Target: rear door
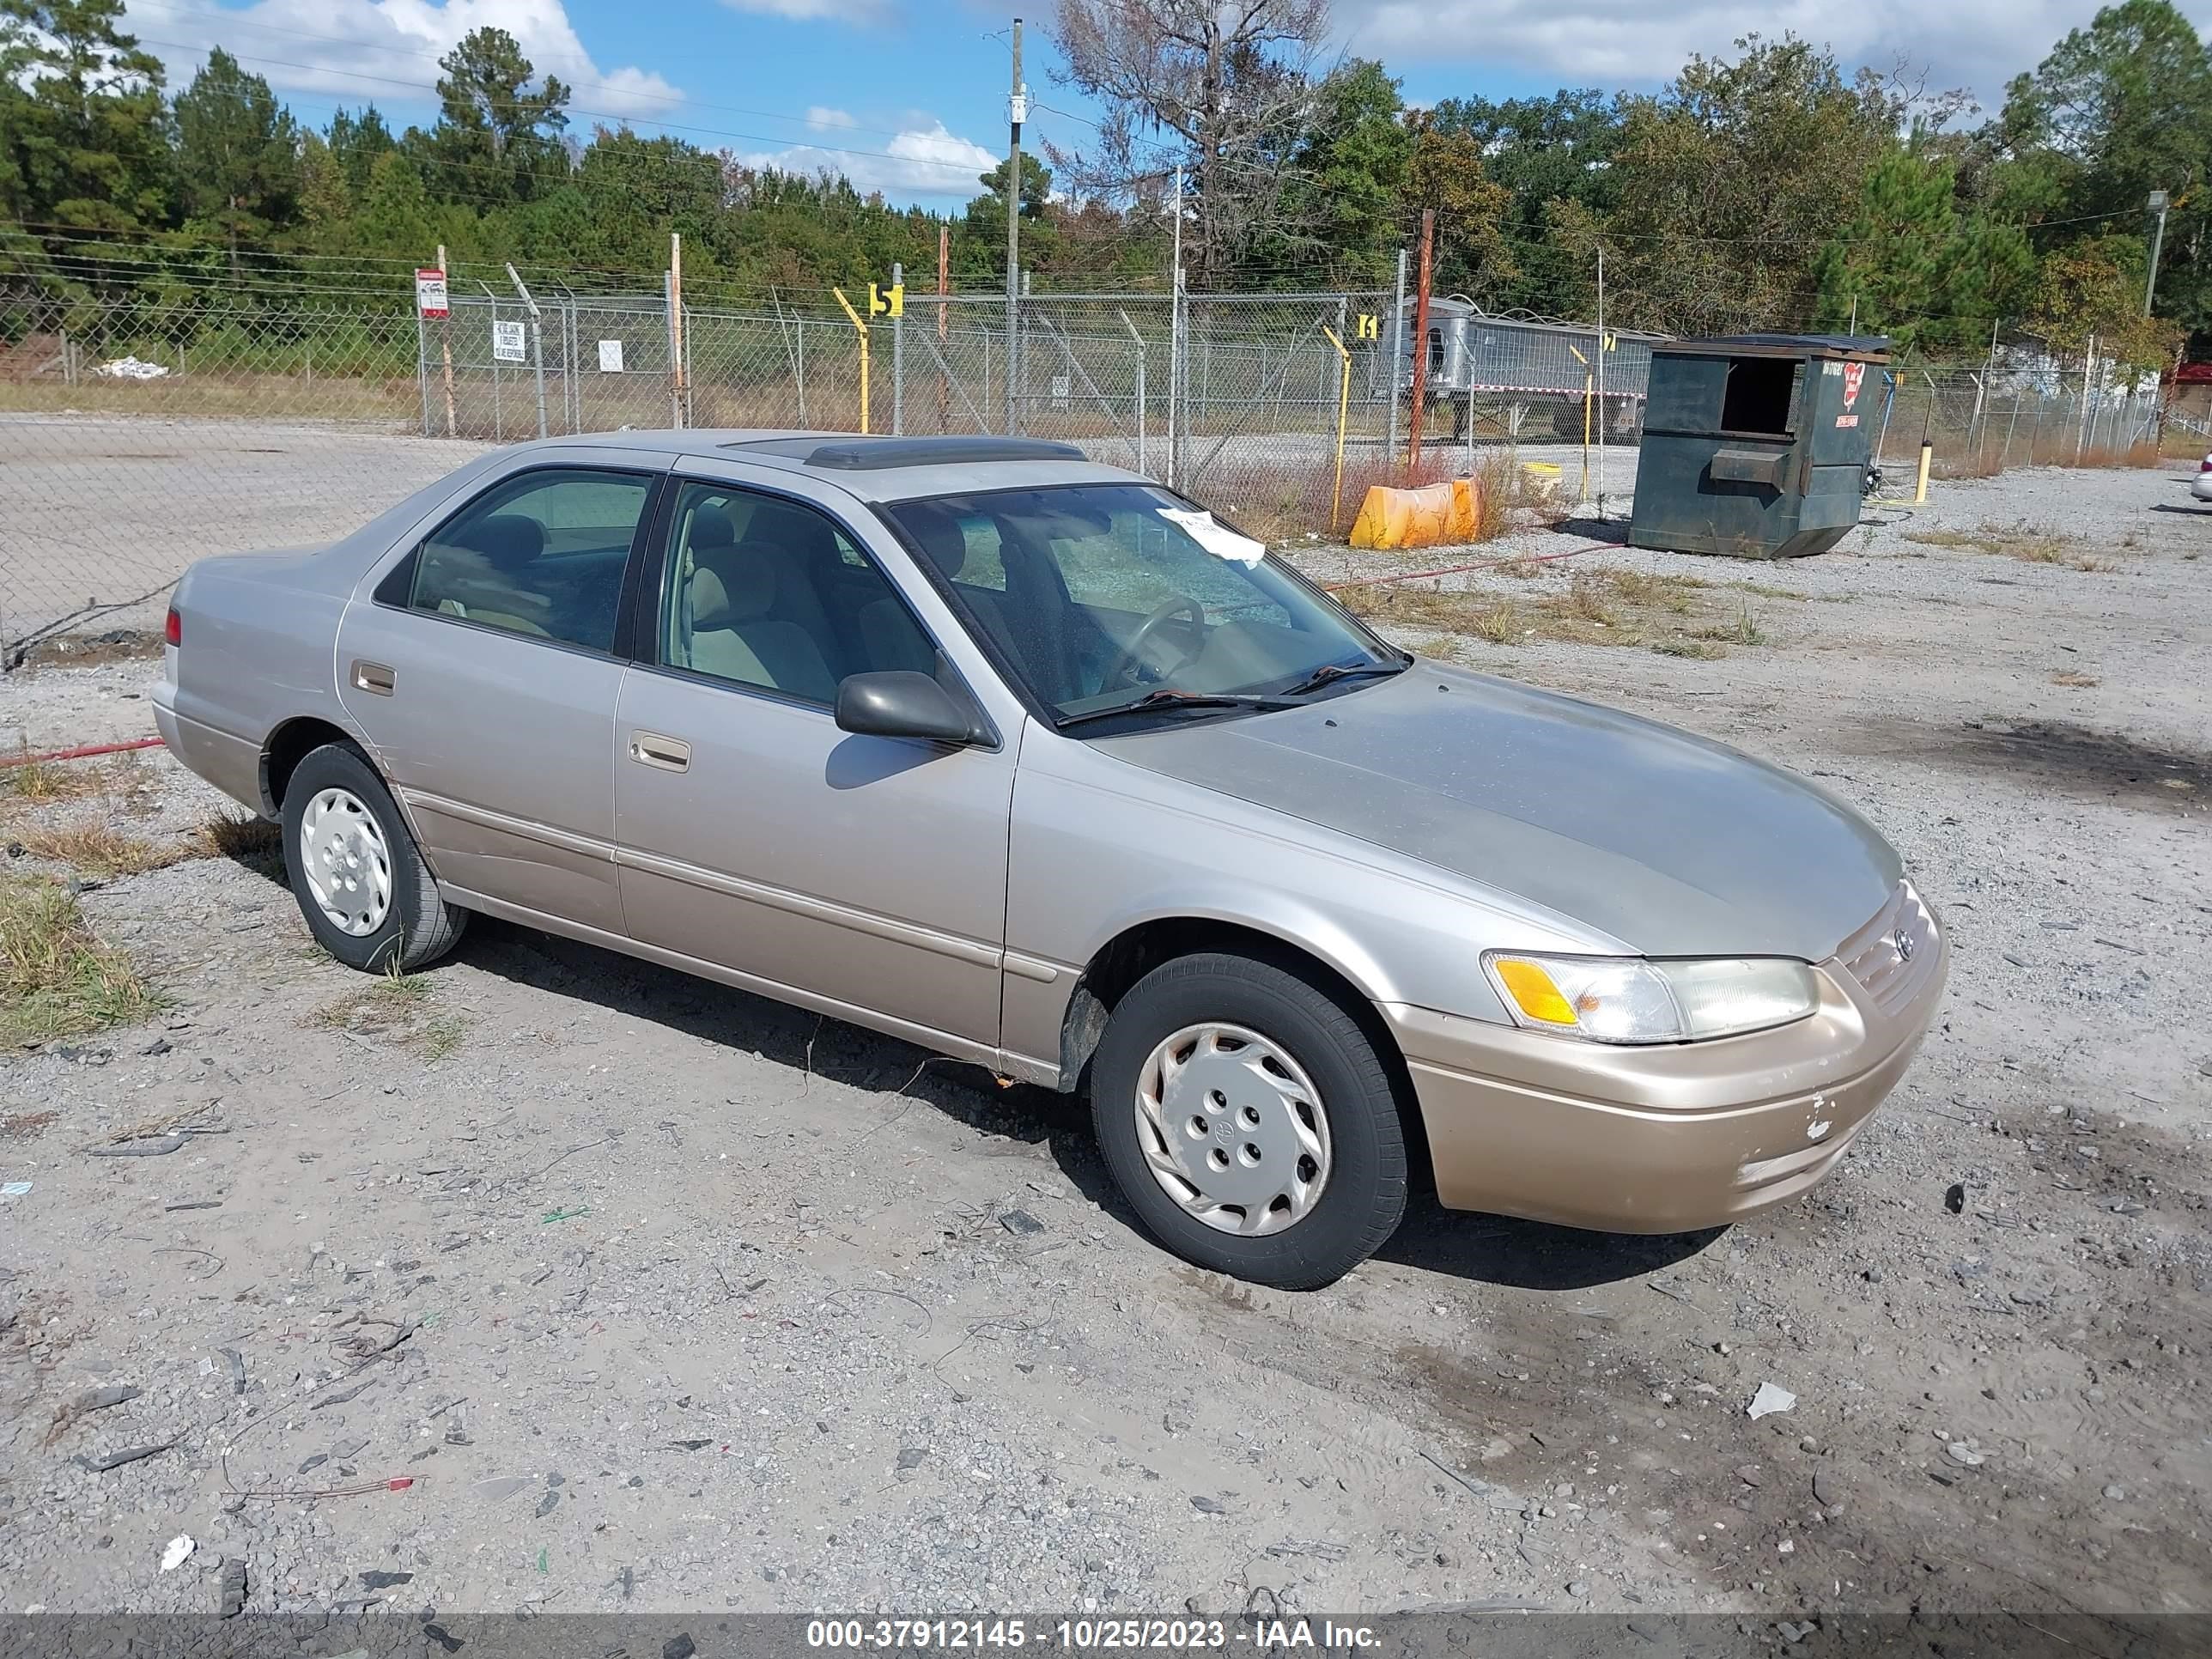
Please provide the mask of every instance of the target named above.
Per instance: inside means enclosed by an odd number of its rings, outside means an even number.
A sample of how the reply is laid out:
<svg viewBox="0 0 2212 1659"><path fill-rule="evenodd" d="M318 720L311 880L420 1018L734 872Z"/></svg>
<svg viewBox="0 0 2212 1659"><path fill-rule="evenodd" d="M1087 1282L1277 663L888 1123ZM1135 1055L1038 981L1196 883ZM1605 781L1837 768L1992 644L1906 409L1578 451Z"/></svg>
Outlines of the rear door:
<svg viewBox="0 0 2212 1659"><path fill-rule="evenodd" d="M666 459L641 456L598 464L602 452L578 452L594 464L550 463L506 474L428 530L349 606L339 631L337 665L343 702L370 740L410 817L431 867L462 902L555 916L619 935L623 925L613 855L614 712L625 665L617 650L626 574Z"/></svg>
<svg viewBox="0 0 2212 1659"><path fill-rule="evenodd" d="M833 720L836 684L848 674L897 668L967 680L940 652L943 608L933 594L904 593L884 564L905 557L884 532L788 495L706 479L672 482L657 569L640 605L640 659L623 684L616 722L617 832L624 913L638 941L738 972L764 989L952 1047L988 1051L998 1043L1008 823L1015 760L1013 743L963 748L848 734Z"/></svg>

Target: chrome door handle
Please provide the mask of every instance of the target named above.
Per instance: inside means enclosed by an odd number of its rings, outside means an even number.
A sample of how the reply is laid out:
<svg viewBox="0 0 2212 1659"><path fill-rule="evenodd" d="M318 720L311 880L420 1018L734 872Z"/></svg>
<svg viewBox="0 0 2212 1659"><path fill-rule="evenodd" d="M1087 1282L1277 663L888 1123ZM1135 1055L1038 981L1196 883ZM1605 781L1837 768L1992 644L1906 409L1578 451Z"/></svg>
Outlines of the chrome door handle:
<svg viewBox="0 0 2212 1659"><path fill-rule="evenodd" d="M352 665L352 681L357 689L375 695L387 696L393 695L396 681L395 671L387 665L363 659L356 659Z"/></svg>
<svg viewBox="0 0 2212 1659"><path fill-rule="evenodd" d="M688 770L692 749L688 742L642 731L635 731L629 746L630 757L639 763L661 769L681 773Z"/></svg>

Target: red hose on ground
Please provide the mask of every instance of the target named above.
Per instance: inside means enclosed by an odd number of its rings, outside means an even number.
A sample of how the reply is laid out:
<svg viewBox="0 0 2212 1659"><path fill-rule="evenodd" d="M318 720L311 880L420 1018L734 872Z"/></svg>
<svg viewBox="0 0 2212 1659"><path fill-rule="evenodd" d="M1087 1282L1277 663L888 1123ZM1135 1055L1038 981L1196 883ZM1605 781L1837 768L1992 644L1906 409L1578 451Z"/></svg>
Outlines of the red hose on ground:
<svg viewBox="0 0 2212 1659"><path fill-rule="evenodd" d="M80 746L33 754L0 755L0 769L29 763L78 759L161 746L164 741L159 735L123 742Z"/></svg>
<svg viewBox="0 0 2212 1659"><path fill-rule="evenodd" d="M1549 562L1590 551L1620 548L1620 543L1593 543L1559 551L1477 561L1436 569L1347 579L1322 585L1324 591L1332 592L1348 587L1373 586L1432 578L1517 563Z"/></svg>

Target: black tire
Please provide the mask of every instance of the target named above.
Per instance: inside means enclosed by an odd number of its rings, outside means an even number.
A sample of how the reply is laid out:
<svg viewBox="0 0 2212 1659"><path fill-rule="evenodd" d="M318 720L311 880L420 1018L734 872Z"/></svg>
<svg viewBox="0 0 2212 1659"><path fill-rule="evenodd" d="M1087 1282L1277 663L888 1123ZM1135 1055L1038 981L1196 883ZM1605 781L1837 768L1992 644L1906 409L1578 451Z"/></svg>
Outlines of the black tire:
<svg viewBox="0 0 2212 1659"><path fill-rule="evenodd" d="M1261 1285L1297 1291L1332 1284L1382 1247L1399 1224L1407 1198L1407 1155L1395 1089L1373 1042L1338 998L1295 973L1254 957L1209 953L1178 958L1148 973L1115 1006L1091 1066L1091 1115L1103 1154L1127 1200L1162 1244L1197 1266ZM1279 1232L1249 1237L1217 1229L1191 1214L1170 1197L1148 1164L1139 1139L1136 1103L1141 1071L1158 1046L1179 1030L1207 1021L1242 1027L1281 1048L1310 1081L1326 1114L1332 1166L1310 1212Z"/></svg>
<svg viewBox="0 0 2212 1659"><path fill-rule="evenodd" d="M314 749L297 764L286 785L281 817L286 873L307 925L319 943L337 960L363 972L404 972L423 966L451 951L462 933L468 913L445 903L400 811L382 780L361 753L349 745L333 744ZM301 824L309 803L329 788L343 788L360 802L372 818L389 858L392 890L390 907L382 924L371 933L349 934L331 920L313 896L302 866Z"/></svg>

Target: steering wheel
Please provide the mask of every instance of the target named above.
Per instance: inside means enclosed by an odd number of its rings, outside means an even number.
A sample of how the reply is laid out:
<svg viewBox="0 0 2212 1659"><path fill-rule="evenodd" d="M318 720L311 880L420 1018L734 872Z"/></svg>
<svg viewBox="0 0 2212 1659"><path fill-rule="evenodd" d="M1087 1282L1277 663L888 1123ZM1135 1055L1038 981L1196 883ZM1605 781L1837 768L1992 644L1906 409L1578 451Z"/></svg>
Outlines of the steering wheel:
<svg viewBox="0 0 2212 1659"><path fill-rule="evenodd" d="M1188 620L1195 644L1169 667L1159 678L1166 680L1196 659L1205 651L1205 614L1201 605L1186 595L1174 595L1154 609L1119 648L1102 678L1099 688L1101 691L1121 683L1134 684L1133 672L1140 665L1140 650L1165 623L1179 616Z"/></svg>

